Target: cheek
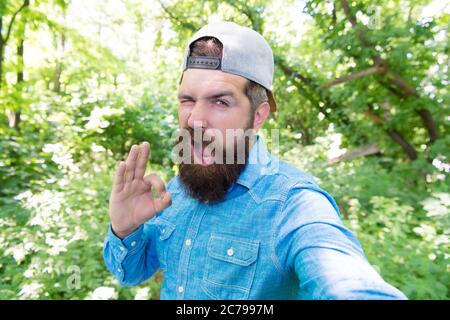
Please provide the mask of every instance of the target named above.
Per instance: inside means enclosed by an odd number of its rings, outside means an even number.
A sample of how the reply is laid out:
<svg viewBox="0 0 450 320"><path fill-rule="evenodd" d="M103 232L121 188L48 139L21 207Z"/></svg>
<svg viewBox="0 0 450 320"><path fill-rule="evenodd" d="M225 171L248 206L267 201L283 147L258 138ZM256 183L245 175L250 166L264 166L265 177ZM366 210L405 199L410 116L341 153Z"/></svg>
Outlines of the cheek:
<svg viewBox="0 0 450 320"><path fill-rule="evenodd" d="M225 111L223 110L217 110L211 114L210 118L210 122L211 126L219 129L225 132L225 129L234 129L245 128L248 121L248 114L244 112L239 108L231 108Z"/></svg>
<svg viewBox="0 0 450 320"><path fill-rule="evenodd" d="M185 111L187 110L180 107L179 107L178 111L178 115L179 125L182 129L183 128L187 127L187 124L189 116L189 112Z"/></svg>

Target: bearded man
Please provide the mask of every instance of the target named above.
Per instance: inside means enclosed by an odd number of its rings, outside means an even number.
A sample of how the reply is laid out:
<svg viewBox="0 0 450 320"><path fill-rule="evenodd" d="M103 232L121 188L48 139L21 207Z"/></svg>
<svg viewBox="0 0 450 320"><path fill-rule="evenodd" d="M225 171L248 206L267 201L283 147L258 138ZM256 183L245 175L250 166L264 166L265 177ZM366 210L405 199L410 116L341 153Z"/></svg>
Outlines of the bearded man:
<svg viewBox="0 0 450 320"><path fill-rule="evenodd" d="M231 22L220 22L204 26L188 41L183 62L183 70L178 93L179 103L178 115L181 134L178 140L179 174L171 180L165 189L163 181L155 174L145 175L150 149L148 142L133 146L125 162L119 164L110 198L110 224L105 240L103 253L106 266L122 286L135 286L148 279L159 269L164 271L160 299L406 299L401 292L383 280L366 259L360 244L353 234L342 223L338 207L333 198L316 184L313 178L269 153L259 132L270 113L277 111L272 89L274 66L273 52L267 42L259 33ZM158 192L158 197L152 195L152 188Z"/></svg>

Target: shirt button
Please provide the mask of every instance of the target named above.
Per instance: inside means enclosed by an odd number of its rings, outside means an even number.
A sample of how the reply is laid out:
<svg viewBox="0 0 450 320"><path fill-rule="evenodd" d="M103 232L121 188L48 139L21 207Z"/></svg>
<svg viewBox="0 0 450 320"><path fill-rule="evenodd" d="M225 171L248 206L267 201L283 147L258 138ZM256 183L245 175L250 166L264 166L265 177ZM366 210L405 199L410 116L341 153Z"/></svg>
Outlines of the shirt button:
<svg viewBox="0 0 450 320"><path fill-rule="evenodd" d="M126 249L124 247L120 247L120 250L123 251Z"/></svg>
<svg viewBox="0 0 450 320"><path fill-rule="evenodd" d="M229 256L233 256L234 252L233 248L229 248L227 251L227 255Z"/></svg>
<svg viewBox="0 0 450 320"><path fill-rule="evenodd" d="M184 291L184 288L181 286L178 287L178 292L181 293Z"/></svg>
<svg viewBox="0 0 450 320"><path fill-rule="evenodd" d="M122 271L119 267L117 270L120 274Z"/></svg>
<svg viewBox="0 0 450 320"><path fill-rule="evenodd" d="M185 242L186 246L190 246L191 244L192 243L190 239L187 239Z"/></svg>
<svg viewBox="0 0 450 320"><path fill-rule="evenodd" d="M131 244L132 248L133 247L136 245L136 241L132 241Z"/></svg>

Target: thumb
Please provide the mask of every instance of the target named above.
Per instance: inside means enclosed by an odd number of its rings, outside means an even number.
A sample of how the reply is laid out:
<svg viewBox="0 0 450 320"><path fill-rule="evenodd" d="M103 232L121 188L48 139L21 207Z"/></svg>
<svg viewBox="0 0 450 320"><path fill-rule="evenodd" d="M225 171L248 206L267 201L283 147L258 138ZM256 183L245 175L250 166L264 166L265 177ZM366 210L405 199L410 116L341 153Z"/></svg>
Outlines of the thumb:
<svg viewBox="0 0 450 320"><path fill-rule="evenodd" d="M158 212L164 210L172 204L172 198L170 192L164 191L165 192L161 193L159 198L155 198L154 201L154 207L157 213Z"/></svg>

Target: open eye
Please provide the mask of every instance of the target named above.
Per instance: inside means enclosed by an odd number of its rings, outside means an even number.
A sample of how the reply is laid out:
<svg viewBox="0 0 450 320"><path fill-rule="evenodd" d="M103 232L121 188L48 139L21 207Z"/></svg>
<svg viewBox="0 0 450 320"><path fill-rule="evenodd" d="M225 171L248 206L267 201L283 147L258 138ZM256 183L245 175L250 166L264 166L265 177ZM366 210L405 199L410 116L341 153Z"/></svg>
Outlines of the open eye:
<svg viewBox="0 0 450 320"><path fill-rule="evenodd" d="M218 100L215 100L215 104L217 105L224 106L228 106L228 103L224 100L220 99L216 99Z"/></svg>

